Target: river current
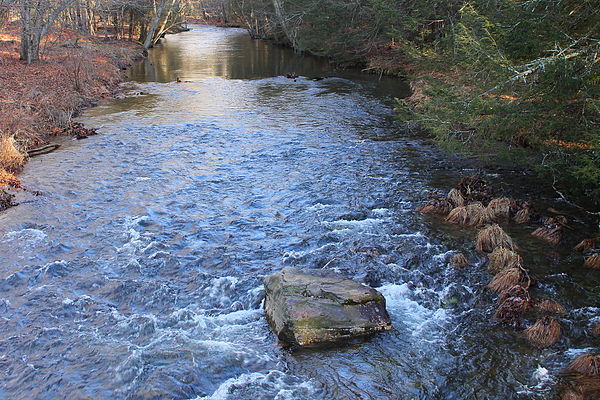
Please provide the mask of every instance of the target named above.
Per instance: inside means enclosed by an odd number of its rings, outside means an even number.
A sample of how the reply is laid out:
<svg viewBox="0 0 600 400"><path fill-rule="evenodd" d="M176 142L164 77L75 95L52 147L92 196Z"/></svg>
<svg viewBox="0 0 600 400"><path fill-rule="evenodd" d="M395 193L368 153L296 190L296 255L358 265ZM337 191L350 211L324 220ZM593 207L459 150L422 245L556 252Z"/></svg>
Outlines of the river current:
<svg viewBox="0 0 600 400"><path fill-rule="evenodd" d="M551 399L559 371L573 356L595 345L582 329L598 317L598 276L583 270L565 252L522 239L526 258L544 278L541 289L563 302L570 312L562 323L566 335L559 345L547 350L534 350L516 331L493 323L494 301L482 286L492 278L473 249L474 231L459 230L413 212L415 207L433 190L451 188L462 172L420 138L401 133L393 122L393 98L407 95L407 86L401 81L333 70L326 61L250 39L243 30L196 26L191 31L168 37L132 70L126 98L108 100L85 112L81 120L101 133L82 141L66 141L59 151L30 161L21 177L25 185L44 193L0 215L0 399L229 399L233 400L292 399ZM262 277L286 266L330 269L378 288L385 296L395 329L342 347L288 353L279 346L262 313ZM448 265L448 257L461 250L477 265L458 270ZM284 77L290 71L300 75L296 80ZM515 228L517 237L526 237L523 228Z"/></svg>

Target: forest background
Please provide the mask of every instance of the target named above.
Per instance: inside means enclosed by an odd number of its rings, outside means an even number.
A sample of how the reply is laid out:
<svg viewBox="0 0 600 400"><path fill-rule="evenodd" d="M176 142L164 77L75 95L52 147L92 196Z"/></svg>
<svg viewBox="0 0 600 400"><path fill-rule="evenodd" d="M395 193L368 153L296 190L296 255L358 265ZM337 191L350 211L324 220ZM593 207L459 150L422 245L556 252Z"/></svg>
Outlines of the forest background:
<svg viewBox="0 0 600 400"><path fill-rule="evenodd" d="M79 105L99 95L85 91L100 73L88 73L101 58L120 69L134 58L133 52L149 48L168 32L177 32L190 15L215 24L244 27L256 38L291 46L298 51L327 57L339 67L358 67L373 73L395 75L408 79L413 90L412 96L397 101L396 111L402 127L430 136L444 149L491 163L508 163L534 171L562 197L594 214L600 211L600 0L185 0L0 0L0 30L6 37L0 36L0 71L19 55L20 65L50 63L66 54L71 62L61 64L79 95L67 114L50 110L44 120L59 129L68 126ZM43 111L27 105L22 94L3 95L0 113L0 137L22 154L24 149L45 140L36 132L48 130L48 126L26 127L10 118ZM3 160L3 169L16 170L22 162L8 163ZM0 79L22 79L2 72ZM139 43L137 48L124 46L123 42ZM11 49L1 45L11 40Z"/></svg>

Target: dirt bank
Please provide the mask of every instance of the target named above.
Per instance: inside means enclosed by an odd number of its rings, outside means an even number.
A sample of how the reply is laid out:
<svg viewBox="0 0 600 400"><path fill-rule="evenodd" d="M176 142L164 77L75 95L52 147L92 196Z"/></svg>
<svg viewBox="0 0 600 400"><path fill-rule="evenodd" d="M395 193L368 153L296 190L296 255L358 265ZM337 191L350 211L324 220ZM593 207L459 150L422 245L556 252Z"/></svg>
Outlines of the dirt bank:
<svg viewBox="0 0 600 400"><path fill-rule="evenodd" d="M11 191L19 190L19 183L12 175L20 170L27 161L27 151L49 142L53 136L72 134L72 120L81 110L115 94L125 77L124 70L136 60L143 58L143 48L136 43L95 36L84 36L75 32L64 30L48 36L42 46L42 61L29 65L19 60L19 28L16 23L5 27L0 27L0 118L0 198L0 210L10 205Z"/></svg>

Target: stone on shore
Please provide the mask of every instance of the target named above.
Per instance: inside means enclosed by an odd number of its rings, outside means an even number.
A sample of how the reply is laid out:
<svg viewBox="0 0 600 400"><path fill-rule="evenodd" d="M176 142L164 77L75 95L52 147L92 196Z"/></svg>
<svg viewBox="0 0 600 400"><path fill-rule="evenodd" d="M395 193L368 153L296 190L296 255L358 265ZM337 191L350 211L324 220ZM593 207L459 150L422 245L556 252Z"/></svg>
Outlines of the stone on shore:
<svg viewBox="0 0 600 400"><path fill-rule="evenodd" d="M306 272L293 268L284 268L283 270L268 276L264 280L266 297L265 308L267 319L283 346L309 346L337 342L386 330L392 329L391 321L385 307L385 298L375 289L343 277L326 273L320 270Z"/></svg>

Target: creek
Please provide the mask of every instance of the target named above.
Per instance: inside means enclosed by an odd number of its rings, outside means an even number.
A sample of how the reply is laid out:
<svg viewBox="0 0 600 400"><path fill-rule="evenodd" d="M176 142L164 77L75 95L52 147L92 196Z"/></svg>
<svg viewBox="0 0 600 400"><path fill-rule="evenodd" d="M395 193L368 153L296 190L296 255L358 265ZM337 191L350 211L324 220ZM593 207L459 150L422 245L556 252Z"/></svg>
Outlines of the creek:
<svg viewBox="0 0 600 400"><path fill-rule="evenodd" d="M516 330L493 323L494 299L483 287L491 279L473 245L474 229L459 229L413 211L432 190L448 190L464 175L479 172L439 153L421 137L400 132L393 118L393 98L406 96L409 88L400 80L332 69L326 61L251 39L243 30L193 25L191 31L168 37L131 71L125 98L108 100L85 112L80 120L101 133L82 141L66 141L59 151L30 161L21 177L26 186L42 191L43 195L0 214L0 399L280 399L551 399L559 371L577 354L596 346L584 330L599 317L598 273L581 268L581 261L565 246L554 248L529 237L535 226L510 227L528 265L540 279L538 291L561 302L569 312L561 321L564 339L549 350L534 350ZM378 288L384 294L395 330L339 347L289 353L278 346L261 309L263 277L285 266L331 269ZM448 256L463 250L476 265L457 270L448 264ZM527 187L526 178L516 177L506 190ZM487 174L492 182L506 182L497 174ZM300 75L296 80L284 77L290 71Z"/></svg>

